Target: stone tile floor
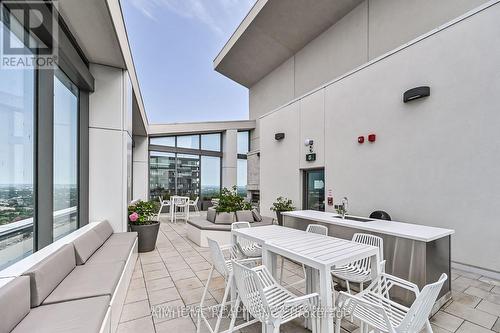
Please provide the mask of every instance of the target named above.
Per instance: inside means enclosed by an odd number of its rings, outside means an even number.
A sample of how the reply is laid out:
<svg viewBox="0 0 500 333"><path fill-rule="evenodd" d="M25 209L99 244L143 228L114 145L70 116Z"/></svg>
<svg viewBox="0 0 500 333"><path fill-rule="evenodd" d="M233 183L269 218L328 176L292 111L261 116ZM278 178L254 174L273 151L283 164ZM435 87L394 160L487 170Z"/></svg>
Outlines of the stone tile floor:
<svg viewBox="0 0 500 333"><path fill-rule="evenodd" d="M140 254L130 285L118 328L119 333L139 332L174 333L180 332L185 333L196 332L196 320L189 316L167 316L158 309L179 309L185 306L198 306L211 267L209 250L198 246L186 238L185 223L171 224L164 221L161 226L155 251ZM453 270L452 277L453 300L448 303L430 320L435 333L475 333L500 332L500 281L490 279L468 272ZM222 299L224 288L224 279L218 274L211 284L207 305L213 305ZM284 283L292 283L302 279L302 268L285 260ZM302 321L296 320L281 327L281 332L309 332L301 326ZM357 326L345 320L342 324L343 332L359 332ZM239 330L243 333L260 333L260 323ZM291 289L294 293L300 294L305 291L302 283ZM207 328L202 325L201 332L208 332ZM225 329L229 326L226 320L222 328Z"/></svg>

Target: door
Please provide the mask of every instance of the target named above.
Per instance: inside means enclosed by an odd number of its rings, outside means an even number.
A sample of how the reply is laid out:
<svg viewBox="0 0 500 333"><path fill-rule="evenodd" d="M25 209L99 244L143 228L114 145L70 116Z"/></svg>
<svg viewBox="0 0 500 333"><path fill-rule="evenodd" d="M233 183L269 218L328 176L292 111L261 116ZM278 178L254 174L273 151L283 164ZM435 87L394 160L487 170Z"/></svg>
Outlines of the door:
<svg viewBox="0 0 500 333"><path fill-rule="evenodd" d="M325 194L324 169L314 169L312 170L304 170L304 174L303 209L312 210L325 211Z"/></svg>

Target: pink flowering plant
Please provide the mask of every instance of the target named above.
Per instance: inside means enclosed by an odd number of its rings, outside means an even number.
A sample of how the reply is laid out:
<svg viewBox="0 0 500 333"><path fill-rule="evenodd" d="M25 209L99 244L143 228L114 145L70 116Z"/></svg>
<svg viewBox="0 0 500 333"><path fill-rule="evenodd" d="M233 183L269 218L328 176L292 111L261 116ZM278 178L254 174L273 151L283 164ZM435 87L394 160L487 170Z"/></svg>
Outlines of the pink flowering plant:
<svg viewBox="0 0 500 333"><path fill-rule="evenodd" d="M159 207L156 201L138 201L137 203L128 206L128 218L130 224L138 225L151 224L156 223L154 216L157 215Z"/></svg>

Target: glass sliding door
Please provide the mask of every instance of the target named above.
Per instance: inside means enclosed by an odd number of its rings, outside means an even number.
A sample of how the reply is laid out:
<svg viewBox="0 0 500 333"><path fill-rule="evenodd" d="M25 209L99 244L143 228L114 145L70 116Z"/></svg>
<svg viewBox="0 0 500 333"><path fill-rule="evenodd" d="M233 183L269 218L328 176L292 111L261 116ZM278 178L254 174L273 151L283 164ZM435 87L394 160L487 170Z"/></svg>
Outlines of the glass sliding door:
<svg viewBox="0 0 500 333"><path fill-rule="evenodd" d="M176 194L176 159L174 153L151 152L150 161L150 175L149 179L150 185L150 199L155 200L161 195L163 199L167 199Z"/></svg>
<svg viewBox="0 0 500 333"><path fill-rule="evenodd" d="M29 68L24 69L0 70L0 225L0 270L25 257L33 252L34 197L34 153L35 83L35 71ZM4 23L4 17L0 17L0 35L4 37L4 32L11 34L11 41L21 46L23 45L22 40L16 37ZM10 20L11 26L23 28L11 15Z"/></svg>
<svg viewBox="0 0 500 333"><path fill-rule="evenodd" d="M54 189L53 204L54 212L53 235L54 241L70 233L78 228L78 115L79 93L78 89L67 77L62 71L58 70L54 78L54 157L53 168Z"/></svg>
<svg viewBox="0 0 500 333"><path fill-rule="evenodd" d="M176 181L177 195L190 197L193 201L199 195L200 185L200 157L196 155L177 154L177 176Z"/></svg>
<svg viewBox="0 0 500 333"><path fill-rule="evenodd" d="M304 170L304 209L308 210L312 210L325 211L325 192L324 173L324 169L317 169L313 170Z"/></svg>

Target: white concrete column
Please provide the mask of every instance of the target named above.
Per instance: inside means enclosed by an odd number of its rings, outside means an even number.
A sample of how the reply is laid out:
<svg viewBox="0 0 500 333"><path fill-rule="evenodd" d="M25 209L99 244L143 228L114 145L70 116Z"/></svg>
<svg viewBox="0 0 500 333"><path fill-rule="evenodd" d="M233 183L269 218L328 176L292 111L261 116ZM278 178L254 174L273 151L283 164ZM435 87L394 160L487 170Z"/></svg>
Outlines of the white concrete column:
<svg viewBox="0 0 500 333"><path fill-rule="evenodd" d="M94 64L90 64L90 70L95 80L95 92L89 95L89 221L109 220L115 232L127 231L127 206L131 197L132 177L131 173L132 161L132 91L128 73L122 69Z"/></svg>
<svg viewBox="0 0 500 333"><path fill-rule="evenodd" d="M232 129L230 130L226 130L223 134L223 149L222 172L222 187L230 188L233 186L237 185L237 129Z"/></svg>
<svg viewBox="0 0 500 333"><path fill-rule="evenodd" d="M135 145L133 152L133 199L136 200L136 199L147 200L148 196L148 161L149 157L148 144L148 138L144 136L133 136Z"/></svg>

